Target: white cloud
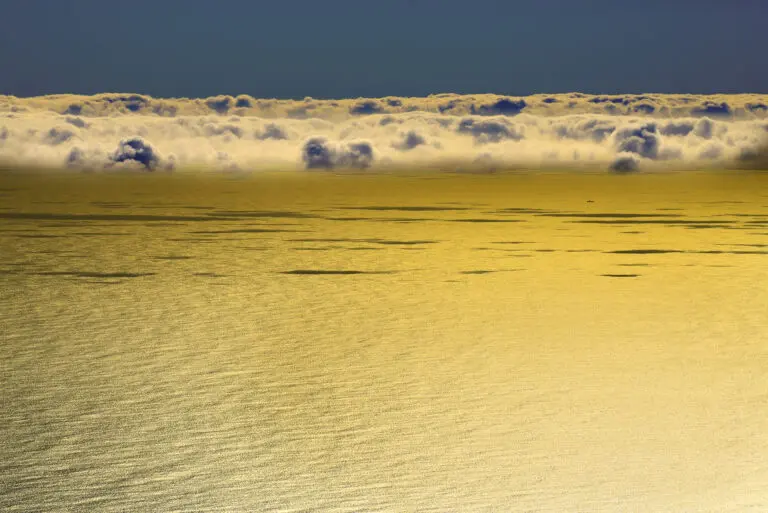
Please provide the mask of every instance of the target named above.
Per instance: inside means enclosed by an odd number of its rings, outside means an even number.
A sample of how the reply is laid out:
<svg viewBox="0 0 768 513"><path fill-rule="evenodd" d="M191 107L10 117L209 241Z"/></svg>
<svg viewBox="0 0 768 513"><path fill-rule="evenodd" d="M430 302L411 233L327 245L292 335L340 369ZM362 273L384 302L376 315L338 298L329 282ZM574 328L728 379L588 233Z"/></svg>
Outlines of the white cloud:
<svg viewBox="0 0 768 513"><path fill-rule="evenodd" d="M272 168L391 167L435 167L498 169L506 167L569 166L595 166L622 171L668 167L702 167L738 162L756 162L754 155L762 155L768 131L768 97L757 95L703 97L678 95L592 96L573 93L564 95L541 95L519 99L488 95L436 95L425 98L402 98L286 101L224 96L204 99L156 99L142 95L107 94L90 97L63 95L23 99L0 95L0 160L11 164L55 167L112 169L126 165L141 169L194 168L255 170Z"/></svg>

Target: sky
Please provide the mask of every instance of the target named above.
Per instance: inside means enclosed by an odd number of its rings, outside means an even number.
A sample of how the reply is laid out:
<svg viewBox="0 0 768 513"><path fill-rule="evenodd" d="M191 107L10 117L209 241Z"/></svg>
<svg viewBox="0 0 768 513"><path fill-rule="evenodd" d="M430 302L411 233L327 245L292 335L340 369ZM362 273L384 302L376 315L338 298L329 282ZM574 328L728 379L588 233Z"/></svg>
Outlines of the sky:
<svg viewBox="0 0 768 513"><path fill-rule="evenodd" d="M764 0L630 0L390 0L379 2L352 0L133 0L129 2L106 0L0 0L0 94L27 96L58 93L136 92L159 97L202 97L220 94L245 94L268 98L419 96L443 92L521 95L578 91L592 93L767 93L768 3Z"/></svg>

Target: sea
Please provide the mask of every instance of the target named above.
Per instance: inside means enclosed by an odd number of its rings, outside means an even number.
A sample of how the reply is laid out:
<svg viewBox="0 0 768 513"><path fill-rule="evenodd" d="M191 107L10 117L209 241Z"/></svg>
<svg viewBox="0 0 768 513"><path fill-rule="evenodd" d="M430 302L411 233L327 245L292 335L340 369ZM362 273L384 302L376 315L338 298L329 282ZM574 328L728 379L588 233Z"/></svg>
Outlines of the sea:
<svg viewBox="0 0 768 513"><path fill-rule="evenodd" d="M4 169L0 179L0 510L18 512L98 511L289 512L763 512L768 510L768 172L735 170L671 171L619 175L602 172L514 170L483 174L426 170L387 172L242 172L108 173Z"/></svg>

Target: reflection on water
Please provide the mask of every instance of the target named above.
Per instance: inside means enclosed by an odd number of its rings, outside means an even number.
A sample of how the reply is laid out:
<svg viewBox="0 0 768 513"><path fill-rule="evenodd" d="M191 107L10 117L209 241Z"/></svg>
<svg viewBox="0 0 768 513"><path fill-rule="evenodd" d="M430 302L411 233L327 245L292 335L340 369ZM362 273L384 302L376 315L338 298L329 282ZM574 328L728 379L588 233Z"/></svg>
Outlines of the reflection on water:
<svg viewBox="0 0 768 513"><path fill-rule="evenodd" d="M768 234L756 230L768 225L768 175L732 172L623 176L553 173L443 176L425 181L423 175L263 174L249 179L207 176L0 174L0 348L3 406L0 412L0 508L23 511L761 511L768 509L768 291Z"/></svg>

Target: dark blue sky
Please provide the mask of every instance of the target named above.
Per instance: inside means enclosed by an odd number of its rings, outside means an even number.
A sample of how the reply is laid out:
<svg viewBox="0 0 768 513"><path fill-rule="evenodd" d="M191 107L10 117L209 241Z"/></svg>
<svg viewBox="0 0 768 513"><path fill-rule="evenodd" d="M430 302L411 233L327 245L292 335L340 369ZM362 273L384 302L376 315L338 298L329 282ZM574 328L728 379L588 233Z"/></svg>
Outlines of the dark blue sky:
<svg viewBox="0 0 768 513"><path fill-rule="evenodd" d="M0 93L24 96L52 93L138 92L158 96L202 96L244 93L259 97L419 96L437 92L524 94L543 92L745 92L768 93L768 0L521 0L390 0L378 2L359 0L130 0L0 0Z"/></svg>

